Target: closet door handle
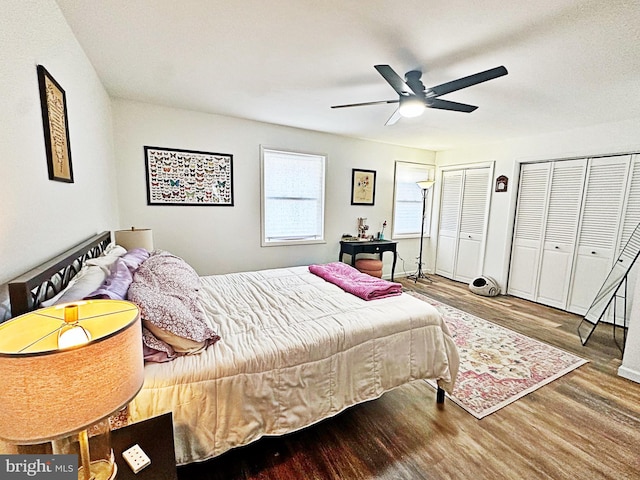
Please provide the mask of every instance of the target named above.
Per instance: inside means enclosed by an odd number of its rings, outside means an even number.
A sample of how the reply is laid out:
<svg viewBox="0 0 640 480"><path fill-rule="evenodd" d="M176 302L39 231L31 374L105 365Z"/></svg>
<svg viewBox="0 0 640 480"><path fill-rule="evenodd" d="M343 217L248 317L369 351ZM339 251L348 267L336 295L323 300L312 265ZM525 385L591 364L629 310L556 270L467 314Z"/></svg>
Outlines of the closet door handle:
<svg viewBox="0 0 640 480"><path fill-rule="evenodd" d="M556 246L553 248L558 249L559 249L559 246Z"/></svg>
<svg viewBox="0 0 640 480"><path fill-rule="evenodd" d="M596 253L596 251L593 251L590 253L595 255Z"/></svg>

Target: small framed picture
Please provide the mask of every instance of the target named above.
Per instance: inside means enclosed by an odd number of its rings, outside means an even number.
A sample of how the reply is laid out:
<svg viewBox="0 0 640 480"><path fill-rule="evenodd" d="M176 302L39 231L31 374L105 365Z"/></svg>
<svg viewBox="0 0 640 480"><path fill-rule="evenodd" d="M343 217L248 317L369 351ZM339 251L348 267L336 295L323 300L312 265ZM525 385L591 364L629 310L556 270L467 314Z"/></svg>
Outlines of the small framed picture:
<svg viewBox="0 0 640 480"><path fill-rule="evenodd" d="M49 179L69 183L74 183L71 159L66 99L65 91L42 65L38 65L37 70L41 105Z"/></svg>
<svg viewBox="0 0 640 480"><path fill-rule="evenodd" d="M370 170L352 169L351 203L351 205L374 205L375 201L375 193L376 171Z"/></svg>

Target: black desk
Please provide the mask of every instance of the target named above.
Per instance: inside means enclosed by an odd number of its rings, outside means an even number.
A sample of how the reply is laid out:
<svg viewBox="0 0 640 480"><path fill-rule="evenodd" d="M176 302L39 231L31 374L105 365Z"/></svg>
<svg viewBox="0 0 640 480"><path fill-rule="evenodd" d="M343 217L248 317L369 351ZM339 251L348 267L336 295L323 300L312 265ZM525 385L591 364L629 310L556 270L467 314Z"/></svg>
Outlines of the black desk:
<svg viewBox="0 0 640 480"><path fill-rule="evenodd" d="M381 260L384 252L388 251L393 252L393 259L391 275L391 281L394 281L394 275L397 258L397 252L396 250L397 242L386 240L378 240L374 241L340 241L340 248L339 261L342 261L343 255L344 253L351 255L351 266L355 267L356 257L359 254L379 254Z"/></svg>

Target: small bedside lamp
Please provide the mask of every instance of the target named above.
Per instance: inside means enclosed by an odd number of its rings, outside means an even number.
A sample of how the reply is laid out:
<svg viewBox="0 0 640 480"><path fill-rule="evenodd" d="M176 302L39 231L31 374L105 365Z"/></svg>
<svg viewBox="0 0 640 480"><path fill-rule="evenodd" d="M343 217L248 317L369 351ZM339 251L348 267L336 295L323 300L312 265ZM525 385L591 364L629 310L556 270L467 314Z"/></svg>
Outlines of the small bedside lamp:
<svg viewBox="0 0 640 480"><path fill-rule="evenodd" d="M56 444L73 446L79 450L80 466L78 472L80 480L115 478L116 469L107 428L105 434L107 444L106 455L90 455L88 430L98 423L108 421L108 417L128 404L140 390L143 380L142 332L138 307L130 302L115 300L90 300L35 310L0 324L0 438L18 445L32 444L53 441L54 453L78 453L71 451L56 451ZM104 452L105 448L95 448Z"/></svg>
<svg viewBox="0 0 640 480"><path fill-rule="evenodd" d="M154 250L153 239L153 234L151 229L137 229L132 226L130 230L119 230L114 232L114 242L128 250L136 248L143 248L150 252Z"/></svg>

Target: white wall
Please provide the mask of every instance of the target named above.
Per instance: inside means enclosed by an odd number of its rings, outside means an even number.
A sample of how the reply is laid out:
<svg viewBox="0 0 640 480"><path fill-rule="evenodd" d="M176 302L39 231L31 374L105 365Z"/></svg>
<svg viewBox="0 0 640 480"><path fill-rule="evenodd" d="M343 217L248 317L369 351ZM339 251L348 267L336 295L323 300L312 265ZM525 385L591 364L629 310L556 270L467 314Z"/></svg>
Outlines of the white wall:
<svg viewBox="0 0 640 480"><path fill-rule="evenodd" d="M53 0L3 0L0 39L0 108L2 115L0 134L1 193L0 200L0 284L7 281L99 231L110 229L117 221L115 174L111 120L110 100L91 65ZM41 63L66 91L72 160L75 183L71 184L49 180L46 159L36 66Z"/></svg>
<svg viewBox="0 0 640 480"><path fill-rule="evenodd" d="M394 160L399 160L434 164L435 152L395 146L234 118L176 109L118 99L114 99L113 106L121 228L153 228L155 247L180 255L202 275L334 261L338 259L340 237L344 233L356 234L357 217L367 217L372 232L377 232L385 219L390 226L392 215ZM260 247L260 145L305 152L328 154L326 185L325 244L281 247ZM146 196L144 145L233 154L233 172L234 206L148 206ZM351 168L373 169L377 172L375 206L350 206ZM417 239L401 240L398 247L400 255L407 260L407 271L413 272L419 245ZM385 276L390 273L391 255L385 254ZM403 265L399 260L395 274L401 273Z"/></svg>
<svg viewBox="0 0 640 480"><path fill-rule="evenodd" d="M437 153L436 157L438 168L451 165L490 161L495 161L494 179L503 174L509 178L509 188L507 193L492 193L487 246L484 274L495 278L500 284L504 293L507 284L518 177L520 162L591 156L594 155L640 151L640 118L630 120L521 139L494 145L479 146L463 150L455 150ZM640 382L640 292L636 290L623 363L619 373L627 378ZM435 259L435 242L430 242L431 254ZM576 342L580 341L576 333Z"/></svg>

